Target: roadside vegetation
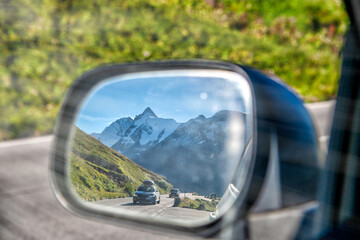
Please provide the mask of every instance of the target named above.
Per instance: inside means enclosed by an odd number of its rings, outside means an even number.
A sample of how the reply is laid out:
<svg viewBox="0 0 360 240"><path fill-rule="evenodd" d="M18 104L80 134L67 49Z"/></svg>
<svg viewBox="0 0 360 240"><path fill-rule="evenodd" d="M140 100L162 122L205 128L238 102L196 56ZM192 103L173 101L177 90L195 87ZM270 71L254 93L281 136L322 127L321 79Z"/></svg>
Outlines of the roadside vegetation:
<svg viewBox="0 0 360 240"><path fill-rule="evenodd" d="M70 176L73 187L82 199L89 201L132 196L136 189L141 185L143 181L148 179L153 180L161 193L164 194L168 193L172 186L165 178L150 171L136 164L129 159L110 148L104 145L99 141L91 136L76 128L72 146L71 163L71 172Z"/></svg>
<svg viewBox="0 0 360 240"><path fill-rule="evenodd" d="M67 89L83 72L103 64L162 59L199 58L223 60L249 65L280 77L297 90L307 102L327 100L335 97L340 68L339 54L348 22L341 0L269 0L265 1L251 0L126 0L119 1L99 0L63 0L16 0L18 1L0 1L0 140L48 134L52 132L55 120Z"/></svg>
<svg viewBox="0 0 360 240"><path fill-rule="evenodd" d="M194 199L191 199L186 197L180 199L180 203L174 207L178 207L187 208L205 211L214 212L219 201L215 200L206 200L198 198Z"/></svg>

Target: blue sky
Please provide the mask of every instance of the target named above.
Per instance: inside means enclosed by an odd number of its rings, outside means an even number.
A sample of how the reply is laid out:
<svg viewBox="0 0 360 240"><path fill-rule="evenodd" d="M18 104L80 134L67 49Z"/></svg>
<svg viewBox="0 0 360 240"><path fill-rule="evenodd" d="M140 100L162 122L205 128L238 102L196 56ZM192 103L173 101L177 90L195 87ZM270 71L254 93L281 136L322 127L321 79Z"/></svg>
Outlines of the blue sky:
<svg viewBox="0 0 360 240"><path fill-rule="evenodd" d="M202 114L207 117L211 117L217 112L221 110L232 110L245 112L244 107L242 92L236 89L232 83L223 79L217 78L192 77L188 76L176 77L162 76L164 77L142 78L138 78L130 80L122 80L114 79L104 84L97 87L88 97L84 102L78 114L75 124L81 129L87 133L100 132L106 127L116 120L123 117L134 117L144 111L146 107L150 107L158 117L165 118L172 118L179 122L185 122Z"/></svg>

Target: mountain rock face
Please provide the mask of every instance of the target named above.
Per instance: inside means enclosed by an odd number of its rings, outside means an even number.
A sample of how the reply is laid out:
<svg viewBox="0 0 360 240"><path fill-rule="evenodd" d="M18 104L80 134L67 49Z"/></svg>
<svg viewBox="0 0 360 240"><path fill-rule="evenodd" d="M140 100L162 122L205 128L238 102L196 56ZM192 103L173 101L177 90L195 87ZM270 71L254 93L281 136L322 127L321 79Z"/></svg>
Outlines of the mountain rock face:
<svg viewBox="0 0 360 240"><path fill-rule="evenodd" d="M235 118L236 124L244 125L245 119L245 115L238 112L224 111L220 111L210 118L206 118L201 115L182 124L171 134L160 143L144 152L139 156L134 159L134 161L148 169L166 177L175 187L179 187L184 192L196 192L202 195L207 195L214 192L221 196L230 182L238 161L240 157L241 151L239 151L238 158L234 161L232 160L227 147L229 137L228 134L231 119ZM242 141L238 147L242 149L244 144Z"/></svg>
<svg viewBox="0 0 360 240"><path fill-rule="evenodd" d="M121 118L114 122L103 130L104 131L99 134L100 133L92 133L91 135L99 140L104 144L109 147L110 147L118 141L121 136L125 135L126 132L133 122L133 119L129 117L126 118Z"/></svg>
<svg viewBox="0 0 360 240"><path fill-rule="evenodd" d="M166 177L172 184L183 192L196 192L202 195L206 195L214 192L220 195L225 191L230 181L238 162L242 150L244 146L245 136L245 114L239 112L224 110L217 112L214 116L207 118L202 115L181 124L172 119L166 119L158 118L149 107L141 114L136 116L134 120L130 118L123 118L116 121L106 128L97 138L97 139L128 157L143 167ZM229 145L234 142L232 137L229 135L234 127L241 130L237 132L238 136L236 143L235 159L233 154L229 153Z"/></svg>
<svg viewBox="0 0 360 240"><path fill-rule="evenodd" d="M158 118L154 112L148 107L139 115L138 115L133 119L129 117L119 119L108 126L99 134L95 133L90 134L107 146L132 159L163 140L177 128L180 124L172 119L168 119Z"/></svg>

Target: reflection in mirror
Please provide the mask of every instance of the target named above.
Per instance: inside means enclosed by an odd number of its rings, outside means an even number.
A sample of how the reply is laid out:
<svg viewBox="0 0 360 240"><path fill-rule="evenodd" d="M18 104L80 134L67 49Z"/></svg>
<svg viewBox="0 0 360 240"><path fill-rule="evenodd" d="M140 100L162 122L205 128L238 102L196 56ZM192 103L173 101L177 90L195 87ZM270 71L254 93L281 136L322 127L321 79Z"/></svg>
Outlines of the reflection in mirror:
<svg viewBox="0 0 360 240"><path fill-rule="evenodd" d="M74 126L71 154L70 181L76 194L83 200L109 211L117 211L135 216L161 219L175 219L186 222L193 220L211 221L232 204L244 180L239 182L239 173L246 173L251 154L243 154L252 138L253 130L253 111L251 91L247 81L240 74L216 70L176 70L128 74L108 79L94 88L80 107Z"/></svg>

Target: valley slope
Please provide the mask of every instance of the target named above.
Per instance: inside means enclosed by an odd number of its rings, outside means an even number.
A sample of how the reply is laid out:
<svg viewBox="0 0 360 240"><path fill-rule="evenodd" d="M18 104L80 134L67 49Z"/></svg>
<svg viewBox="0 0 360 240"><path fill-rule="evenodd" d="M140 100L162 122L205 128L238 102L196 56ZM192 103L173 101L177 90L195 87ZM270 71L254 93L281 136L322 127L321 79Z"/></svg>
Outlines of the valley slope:
<svg viewBox="0 0 360 240"><path fill-rule="evenodd" d="M148 170L132 161L128 158L122 155L116 151L106 146L96 139L80 130L79 128L75 127L75 132L72 145L71 164L71 181L76 192L85 200L91 201L109 198L113 198L131 196L135 189L141 185L144 180L149 179L153 180L158 187L161 193L167 193L172 186L165 178Z"/></svg>

